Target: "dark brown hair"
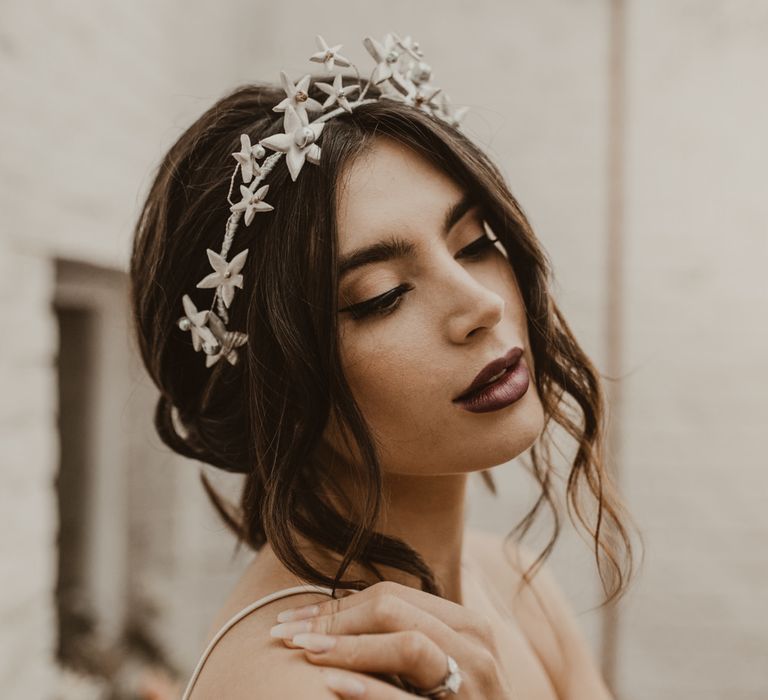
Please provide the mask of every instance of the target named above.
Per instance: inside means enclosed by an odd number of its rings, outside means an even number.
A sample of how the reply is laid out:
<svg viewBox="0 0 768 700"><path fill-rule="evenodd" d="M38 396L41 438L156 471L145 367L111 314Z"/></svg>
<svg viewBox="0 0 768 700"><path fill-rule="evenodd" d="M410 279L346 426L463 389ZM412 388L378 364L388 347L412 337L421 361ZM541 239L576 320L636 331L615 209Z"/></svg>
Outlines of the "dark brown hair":
<svg viewBox="0 0 768 700"><path fill-rule="evenodd" d="M204 484L220 513L241 540L258 551L267 540L287 569L308 582L334 587L364 588L366 582L341 579L351 562L357 561L381 579L377 565L393 566L419 578L424 591L441 595L440 587L422 557L404 542L374 531L381 507L382 475L374 444L342 371L337 344L336 197L342 172L381 136L396 139L450 175L482 204L488 224L506 249L523 294L536 373L535 381L547 417L543 434L530 450L530 470L541 486L540 498L511 534L527 532L544 501L554 514L554 534L525 577L550 553L560 530L560 518L552 497L551 426L557 424L574 439L576 448L566 488L580 521L593 538L598 568L608 602L623 593L632 571L632 546L624 521L630 519L610 478L604 459L604 398L596 369L580 347L549 292L551 267L519 205L490 159L455 127L410 105L384 98L328 121L319 141L323 153L319 165L307 163L294 183L282 158L267 178L272 213L258 215L250 227L238 230L229 258L247 247L249 252L243 273L246 282L231 306L229 327L249 334L236 366L221 360L208 370L202 353L193 352L189 335L176 327L186 292L200 309L209 307L213 290L194 287L210 270L204 249L219 250L229 213L226 199L241 132L254 142L281 131L283 114L271 110L285 95L278 87L260 84L240 87L214 104L183 133L161 162L136 226L130 267L131 295L137 340L146 368L160 391L154 422L161 438L175 452L225 470L246 474L240 505L236 509L220 499L203 476ZM359 477L369 505L359 522L348 521L325 497L334 490L315 452L332 410L363 456ZM295 533L344 558L334 579L313 567L298 551ZM596 524L590 526L577 495L582 482L597 505ZM496 493L490 473L483 472L486 485ZM309 96L324 100L312 84ZM174 411L183 427L175 429ZM367 96L379 96L373 86Z"/></svg>

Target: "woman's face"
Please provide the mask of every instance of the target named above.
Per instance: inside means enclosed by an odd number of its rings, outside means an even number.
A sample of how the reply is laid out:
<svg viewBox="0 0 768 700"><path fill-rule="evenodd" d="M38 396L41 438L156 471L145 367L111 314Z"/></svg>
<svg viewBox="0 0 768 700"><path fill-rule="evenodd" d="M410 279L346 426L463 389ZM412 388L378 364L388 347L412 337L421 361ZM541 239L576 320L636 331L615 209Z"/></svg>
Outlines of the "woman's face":
<svg viewBox="0 0 768 700"><path fill-rule="evenodd" d="M449 474L485 469L512 459L532 445L543 428L543 410L533 381L534 365L528 341L526 315L516 277L498 243L482 247L472 259L460 251L486 235L478 205L470 205L446 233L443 229L447 214L465 196L462 188L428 161L390 138L377 138L373 150L351 165L337 203L340 262L359 249L392 237L403 238L413 249L412 253L350 269L339 278L339 310L364 303L401 286L403 294L388 295L380 301L391 308L357 317L345 310L339 316L341 358L345 376L376 441L384 471L424 475ZM453 402L487 363L505 354L513 346L522 347L531 382L523 397L501 409L480 413L469 412ZM337 424L332 420L326 430L326 440L336 452L357 463L339 439Z"/></svg>

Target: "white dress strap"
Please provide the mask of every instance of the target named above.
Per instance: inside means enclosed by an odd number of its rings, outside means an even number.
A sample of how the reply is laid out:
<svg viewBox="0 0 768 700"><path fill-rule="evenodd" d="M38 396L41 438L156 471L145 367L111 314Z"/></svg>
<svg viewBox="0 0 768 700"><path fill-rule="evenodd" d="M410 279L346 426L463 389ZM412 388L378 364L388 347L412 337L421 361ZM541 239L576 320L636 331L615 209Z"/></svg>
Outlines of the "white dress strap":
<svg viewBox="0 0 768 700"><path fill-rule="evenodd" d="M333 596L331 588L312 584L304 584L279 590L269 594L261 598L242 609L228 620L213 637L200 658L189 680L181 700L188 700L190 694L206 660L215 646L220 640L234 625L256 609L275 600L293 595L310 592L318 592ZM357 593L357 589L336 589L340 590L349 590Z"/></svg>

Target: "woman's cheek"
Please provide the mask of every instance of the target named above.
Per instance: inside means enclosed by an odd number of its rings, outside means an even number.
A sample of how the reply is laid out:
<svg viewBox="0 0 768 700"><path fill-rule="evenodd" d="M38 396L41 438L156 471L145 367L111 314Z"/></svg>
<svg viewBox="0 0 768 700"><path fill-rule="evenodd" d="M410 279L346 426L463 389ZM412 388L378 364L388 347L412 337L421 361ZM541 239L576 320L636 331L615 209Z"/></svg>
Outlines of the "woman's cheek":
<svg viewBox="0 0 768 700"><path fill-rule="evenodd" d="M431 322L410 305L407 296L401 305L390 315L368 317L365 321L351 321L347 326L341 345L342 360L345 374L360 405L368 404L372 411L381 418L401 424L403 420L413 420L413 415L418 416L424 405L434 401L441 384L439 373L441 363L438 357L441 351L438 340L430 335Z"/></svg>

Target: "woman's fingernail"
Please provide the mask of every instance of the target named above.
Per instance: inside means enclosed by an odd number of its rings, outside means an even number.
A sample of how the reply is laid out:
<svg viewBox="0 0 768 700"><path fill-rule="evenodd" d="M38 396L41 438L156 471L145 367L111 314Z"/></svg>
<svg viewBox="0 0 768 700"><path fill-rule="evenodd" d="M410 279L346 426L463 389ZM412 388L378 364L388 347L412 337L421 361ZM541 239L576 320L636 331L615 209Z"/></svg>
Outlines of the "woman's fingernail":
<svg viewBox="0 0 768 700"><path fill-rule="evenodd" d="M325 675L325 680L327 687L346 696L355 697L362 697L365 687L361 682L356 679L349 676L339 674L335 672L330 672Z"/></svg>
<svg viewBox="0 0 768 700"><path fill-rule="evenodd" d="M336 637L317 633L302 633L294 636L291 640L293 644L304 648L313 652L324 652L333 648L336 644Z"/></svg>
<svg viewBox="0 0 768 700"><path fill-rule="evenodd" d="M306 620L302 621L296 621L277 624L270 629L270 635L276 638L287 639L292 637L297 634L311 631L310 630L310 621Z"/></svg>
<svg viewBox="0 0 768 700"><path fill-rule="evenodd" d="M285 622L293 620L299 620L318 615L319 613L319 605L310 605L297 608L292 608L281 611L277 616L277 622Z"/></svg>

